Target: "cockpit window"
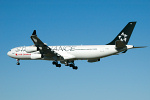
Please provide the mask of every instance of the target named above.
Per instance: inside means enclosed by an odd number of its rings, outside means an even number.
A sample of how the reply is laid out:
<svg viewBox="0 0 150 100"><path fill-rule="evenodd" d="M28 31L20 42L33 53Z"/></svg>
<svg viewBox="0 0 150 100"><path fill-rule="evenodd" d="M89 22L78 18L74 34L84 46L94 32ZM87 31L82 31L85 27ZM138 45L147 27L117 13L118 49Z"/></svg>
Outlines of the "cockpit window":
<svg viewBox="0 0 150 100"><path fill-rule="evenodd" d="M17 47L15 51L17 52L21 51L25 51L25 47L18 47L18 49Z"/></svg>
<svg viewBox="0 0 150 100"><path fill-rule="evenodd" d="M14 51L19 52L20 50L18 48Z"/></svg>

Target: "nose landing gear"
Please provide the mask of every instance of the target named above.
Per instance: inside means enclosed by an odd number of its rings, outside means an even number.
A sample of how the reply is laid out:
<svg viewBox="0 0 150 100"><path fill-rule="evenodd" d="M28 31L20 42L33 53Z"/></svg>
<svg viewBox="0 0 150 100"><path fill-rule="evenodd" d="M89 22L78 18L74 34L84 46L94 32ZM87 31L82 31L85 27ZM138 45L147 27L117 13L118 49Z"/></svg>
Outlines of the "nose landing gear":
<svg viewBox="0 0 150 100"><path fill-rule="evenodd" d="M17 61L17 63L15 64L20 65L19 60L20 59L16 59Z"/></svg>

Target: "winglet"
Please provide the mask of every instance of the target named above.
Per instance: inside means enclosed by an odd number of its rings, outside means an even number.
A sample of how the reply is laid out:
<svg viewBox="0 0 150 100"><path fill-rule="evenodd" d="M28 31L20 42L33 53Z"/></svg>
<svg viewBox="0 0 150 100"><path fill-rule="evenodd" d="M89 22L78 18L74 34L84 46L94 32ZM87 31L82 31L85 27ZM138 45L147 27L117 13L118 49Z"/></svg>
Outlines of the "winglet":
<svg viewBox="0 0 150 100"><path fill-rule="evenodd" d="M36 35L36 30L34 30L32 34L32 35Z"/></svg>

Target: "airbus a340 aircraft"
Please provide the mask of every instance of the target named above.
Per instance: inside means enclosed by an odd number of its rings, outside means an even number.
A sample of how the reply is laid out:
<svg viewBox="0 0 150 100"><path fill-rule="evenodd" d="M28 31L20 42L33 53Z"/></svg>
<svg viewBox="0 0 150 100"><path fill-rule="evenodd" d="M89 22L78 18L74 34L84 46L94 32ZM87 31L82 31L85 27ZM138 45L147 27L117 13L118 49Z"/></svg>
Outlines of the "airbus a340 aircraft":
<svg viewBox="0 0 150 100"><path fill-rule="evenodd" d="M32 42L33 40L34 45L30 46L26 46L18 47L12 49L6 54L9 56L15 59L17 59L17 65L20 65L19 60L51 60L53 65L56 65L56 67L61 67L61 65L62 64L64 64L73 68L74 69L78 69L77 65L76 67L74 61L77 60L86 60L89 62L95 62L100 61L100 59L105 57L113 55L117 55L120 53L127 53L125 52L129 49L138 48L144 48L142 47L135 47L132 45L127 45L129 41L130 37L135 26L136 22L129 22L124 28L116 37L114 40L109 43L105 45L83 45L65 46L48 46L39 39L36 34L36 30L34 30L32 35L31 36ZM61 64L57 62L60 61Z"/></svg>

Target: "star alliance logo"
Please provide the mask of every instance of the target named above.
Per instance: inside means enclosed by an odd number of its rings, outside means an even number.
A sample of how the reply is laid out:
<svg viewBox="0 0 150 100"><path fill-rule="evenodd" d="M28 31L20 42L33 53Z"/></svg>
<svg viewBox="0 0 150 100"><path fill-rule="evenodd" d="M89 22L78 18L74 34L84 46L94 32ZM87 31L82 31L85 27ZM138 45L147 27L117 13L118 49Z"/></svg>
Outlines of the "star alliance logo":
<svg viewBox="0 0 150 100"><path fill-rule="evenodd" d="M118 35L119 40L122 41L126 42L127 38L127 36L123 31L119 37Z"/></svg>

